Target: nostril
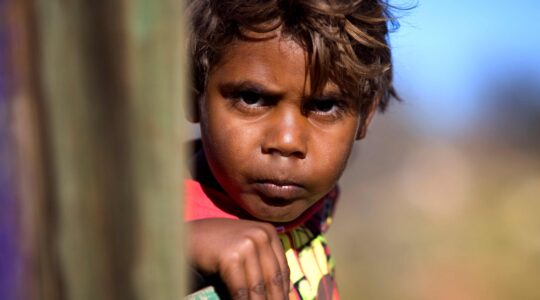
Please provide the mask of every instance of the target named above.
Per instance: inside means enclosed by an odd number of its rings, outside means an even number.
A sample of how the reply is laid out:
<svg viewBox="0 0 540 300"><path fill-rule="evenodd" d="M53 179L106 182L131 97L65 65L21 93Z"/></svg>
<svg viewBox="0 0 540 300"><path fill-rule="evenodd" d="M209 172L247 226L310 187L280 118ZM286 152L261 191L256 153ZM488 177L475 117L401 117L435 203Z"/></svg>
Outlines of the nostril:
<svg viewBox="0 0 540 300"><path fill-rule="evenodd" d="M300 159L304 159L306 156L305 152L297 151L292 153L289 156L295 157Z"/></svg>
<svg viewBox="0 0 540 300"><path fill-rule="evenodd" d="M306 151L304 151L300 149L292 149L290 148L288 149L284 147L263 147L262 149L262 153L265 154L278 156L287 157L293 157L301 159L304 159L306 156Z"/></svg>

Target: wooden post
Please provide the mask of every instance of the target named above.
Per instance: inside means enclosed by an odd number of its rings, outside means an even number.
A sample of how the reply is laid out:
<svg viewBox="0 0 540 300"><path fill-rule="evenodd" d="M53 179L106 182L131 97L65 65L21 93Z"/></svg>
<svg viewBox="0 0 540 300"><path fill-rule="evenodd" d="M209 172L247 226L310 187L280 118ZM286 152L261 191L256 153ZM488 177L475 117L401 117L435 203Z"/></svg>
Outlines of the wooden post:
<svg viewBox="0 0 540 300"><path fill-rule="evenodd" d="M39 55L33 6L30 1L2 0L0 4L0 29L2 53L0 57L0 71L2 83L0 89L2 140L2 150L1 154L3 182L8 184L3 190L2 220L6 223L0 229L9 242L2 246L8 251L3 258L10 264L0 280L9 279L9 284L0 293L1 299L63 299L62 294L60 268L56 249L57 241L57 224L55 203L53 196L53 181L51 161L47 159L49 146L47 136L44 106L40 92Z"/></svg>
<svg viewBox="0 0 540 300"><path fill-rule="evenodd" d="M183 153L182 140L182 103L185 91L184 76L185 65L183 43L182 2L173 0L160 1L10 0L12 7L23 7L24 17L16 20L27 25L23 32L28 35L28 54L15 69L27 63L29 72L24 73L34 80L20 89L29 92L28 102L37 116L33 126L39 139L31 149L39 154L35 164L44 167L36 172L41 209L34 210L33 220L23 235L33 241L39 240L40 249L49 254L45 259L38 257L28 272L37 275L31 280L38 288L24 298L39 299L177 299L183 297L182 196ZM25 123L28 114L15 114L15 122ZM38 255L34 242L30 242L31 257ZM18 176L22 191L26 189L23 177ZM32 196L21 197L19 203L32 200ZM20 130L15 135L24 138L28 134ZM21 205L24 212L32 207ZM47 278L50 271L54 276Z"/></svg>

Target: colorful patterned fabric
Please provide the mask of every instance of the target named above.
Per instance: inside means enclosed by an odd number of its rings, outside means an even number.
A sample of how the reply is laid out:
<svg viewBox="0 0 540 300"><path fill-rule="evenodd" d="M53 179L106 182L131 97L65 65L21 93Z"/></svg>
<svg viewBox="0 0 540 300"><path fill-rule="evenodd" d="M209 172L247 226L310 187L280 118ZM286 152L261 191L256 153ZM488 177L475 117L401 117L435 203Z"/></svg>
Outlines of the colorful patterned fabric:
<svg viewBox="0 0 540 300"><path fill-rule="evenodd" d="M333 208L333 199L326 199L326 204L317 216L305 225L299 226L287 232L280 233L279 235L283 244L290 271L290 278L295 288L294 295L290 295L289 299L339 299L336 286L334 281L335 269L335 265L330 253L326 240L323 234L324 230L331 222L331 211ZM319 220L319 226L315 227L315 220Z"/></svg>
<svg viewBox="0 0 540 300"><path fill-rule="evenodd" d="M294 287L289 296L290 300L323 299L339 299L339 297L334 279L335 272L334 267L334 262L330 254L326 240L323 234L331 224L333 212L339 194L337 187L315 204L298 219L290 223L276 225L276 229L282 242L291 274L290 278ZM240 219L236 214L224 211L216 205L215 201L226 196L216 191L202 186L194 180L187 180L185 184L186 196L186 204L185 217L186 221L209 218L223 218Z"/></svg>

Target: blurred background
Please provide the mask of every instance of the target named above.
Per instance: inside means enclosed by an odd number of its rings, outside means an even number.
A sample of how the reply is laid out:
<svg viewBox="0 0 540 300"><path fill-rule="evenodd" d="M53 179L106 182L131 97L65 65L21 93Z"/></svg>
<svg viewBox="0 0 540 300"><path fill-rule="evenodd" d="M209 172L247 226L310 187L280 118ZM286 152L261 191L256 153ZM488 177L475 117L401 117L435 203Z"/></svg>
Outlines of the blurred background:
<svg viewBox="0 0 540 300"><path fill-rule="evenodd" d="M376 117L365 140L357 143L348 168L341 181L342 198L329 236L337 266L337 280L344 299L452 300L515 299L540 299L540 290L537 285L540 278L540 35L540 2L531 0L501 1L476 0L472 1L439 0L435 1L419 1L414 9L397 13L401 26L390 38L393 48L396 87L404 102L392 104L388 112ZM392 1L397 6L410 6L412 2Z"/></svg>

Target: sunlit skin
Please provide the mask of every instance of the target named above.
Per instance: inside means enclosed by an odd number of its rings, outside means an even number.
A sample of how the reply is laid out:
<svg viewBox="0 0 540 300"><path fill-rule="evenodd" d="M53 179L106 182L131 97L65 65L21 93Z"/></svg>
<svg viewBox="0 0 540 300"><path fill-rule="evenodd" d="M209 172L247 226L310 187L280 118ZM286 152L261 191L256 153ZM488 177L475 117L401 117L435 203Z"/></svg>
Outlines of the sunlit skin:
<svg viewBox="0 0 540 300"><path fill-rule="evenodd" d="M273 38L260 41L240 41L228 46L220 61L209 73L205 94L198 100L203 147L210 168L217 181L233 203L255 219L271 222L288 222L294 220L333 188L344 169L361 122L355 100L344 97L337 86L331 83L327 84L320 95L310 94L310 81L306 71L306 53L297 43L278 34Z"/></svg>

